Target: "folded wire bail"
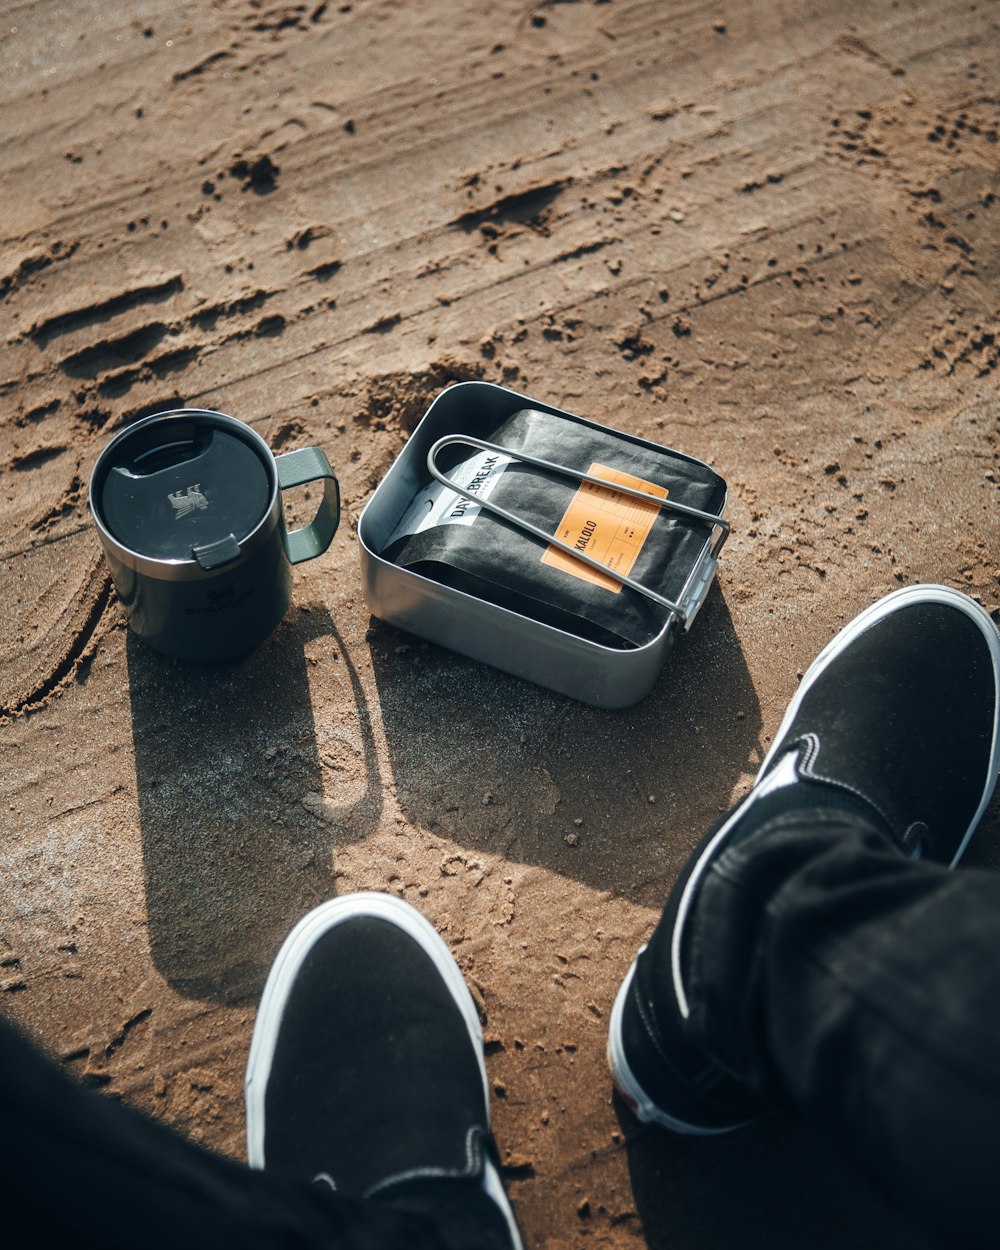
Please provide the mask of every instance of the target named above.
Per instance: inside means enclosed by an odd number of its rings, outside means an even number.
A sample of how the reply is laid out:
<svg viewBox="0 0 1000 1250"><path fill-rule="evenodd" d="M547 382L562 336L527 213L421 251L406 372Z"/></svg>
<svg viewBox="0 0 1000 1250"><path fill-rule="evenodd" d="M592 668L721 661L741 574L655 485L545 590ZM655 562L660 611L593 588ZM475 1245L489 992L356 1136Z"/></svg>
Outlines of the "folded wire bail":
<svg viewBox="0 0 1000 1250"><path fill-rule="evenodd" d="M503 520L652 601L676 616L685 628L689 625L689 611L683 604L669 599L634 579L611 568L532 523L485 498L458 485L444 474L437 464L437 455L448 446L463 445L505 456L509 459L581 482L588 483L653 504L657 507L700 521L719 531L709 552L709 560L715 560L731 529L730 523L723 517L641 490L521 452L515 452L494 443L461 434L450 434L437 440L427 453L427 468L432 477L454 493Z"/></svg>

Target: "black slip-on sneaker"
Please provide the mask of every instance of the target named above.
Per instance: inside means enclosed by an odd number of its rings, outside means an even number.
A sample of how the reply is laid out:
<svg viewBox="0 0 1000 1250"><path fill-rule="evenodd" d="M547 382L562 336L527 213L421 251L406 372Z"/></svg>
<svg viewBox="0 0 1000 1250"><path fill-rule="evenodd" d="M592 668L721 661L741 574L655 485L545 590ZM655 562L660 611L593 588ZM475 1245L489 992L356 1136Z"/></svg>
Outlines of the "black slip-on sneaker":
<svg viewBox="0 0 1000 1250"><path fill-rule="evenodd" d="M879 830L903 853L953 866L959 860L995 788L1000 757L1000 635L986 611L962 593L937 585L920 585L893 592L861 613L830 642L805 673L749 794L702 840L672 891L653 937L640 951L617 995L610 1022L608 1055L615 1086L639 1118L682 1132L708 1135L741 1127L766 1110L741 1083L690 1042L684 1026L690 1012L684 979L685 925L704 875L721 853L766 825L765 812L824 806L853 811ZM665 976L673 993L662 992Z"/></svg>
<svg viewBox="0 0 1000 1250"><path fill-rule="evenodd" d="M860 614L831 641L806 672L763 763L757 785L774 772L783 758L795 751L797 775L859 797L872 807L904 850L953 867L958 862L995 789L999 761L998 694L1000 687L1000 633L987 612L966 595L941 585L919 585L892 592Z"/></svg>
<svg viewBox="0 0 1000 1250"><path fill-rule="evenodd" d="M326 902L304 917L289 934L270 971L254 1028L245 1082L249 1164L284 1175L324 1184L347 1196L405 1203L410 1200L455 1203L478 1217L500 1243L522 1250L520 1234L500 1177L490 1128L488 1088L479 1019L472 997L447 947L429 923L407 903L388 894L358 893Z"/></svg>

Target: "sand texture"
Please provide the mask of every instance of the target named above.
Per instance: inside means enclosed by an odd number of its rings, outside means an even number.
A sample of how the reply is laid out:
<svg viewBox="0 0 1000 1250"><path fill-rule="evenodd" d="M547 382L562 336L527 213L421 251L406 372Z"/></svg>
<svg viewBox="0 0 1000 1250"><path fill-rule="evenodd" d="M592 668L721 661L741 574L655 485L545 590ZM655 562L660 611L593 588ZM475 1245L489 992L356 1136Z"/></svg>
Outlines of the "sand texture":
<svg viewBox="0 0 1000 1250"><path fill-rule="evenodd" d="M416 904L448 941L484 1015L496 1134L511 1193L531 1250L770 1247L913 1250L927 1243L816 1131L779 1116L731 1140L678 1140L639 1125L612 1094L603 1051L612 998L674 879L707 826L748 786L804 668L838 628L886 591L923 579L962 588L998 614L997 360L1000 355L1000 11L989 3L736 0L354 0L348 3L40 0L5 5L0 32L0 580L7 617L0 648L0 774L4 819L0 900L0 1005L74 1074L221 1151L243 1158L242 1074L267 965L292 922L320 899L358 889L390 890ZM356 528L361 510L433 397L454 379L490 380L706 460L728 479L733 532L707 605L647 699L625 712L592 709L411 638L371 618L362 596ZM88 474L110 435L144 413L189 404L248 420L276 451L319 444L341 479L344 519L329 554L297 569L294 605L277 631L246 659L206 670L165 659L129 638L86 506ZM970 857L997 861L1000 809L994 801Z"/></svg>

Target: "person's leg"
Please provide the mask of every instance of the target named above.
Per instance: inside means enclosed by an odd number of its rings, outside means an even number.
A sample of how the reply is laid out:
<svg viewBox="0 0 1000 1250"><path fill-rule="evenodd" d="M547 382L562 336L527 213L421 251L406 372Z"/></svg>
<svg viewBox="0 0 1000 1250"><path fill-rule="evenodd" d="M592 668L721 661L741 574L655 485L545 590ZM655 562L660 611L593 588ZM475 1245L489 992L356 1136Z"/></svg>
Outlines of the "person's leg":
<svg viewBox="0 0 1000 1250"><path fill-rule="evenodd" d="M163 1126L71 1080L7 1024L0 1023L0 1186L6 1197L2 1242L13 1249L71 1243L77 1250L177 1250L178 1245L238 1250L521 1250L520 1236L502 1185L491 1135L481 1030L472 998L446 947L428 923L403 901L384 895L357 894L323 904L297 924L274 962L258 1013L246 1077L249 1167L199 1148Z"/></svg>
<svg viewBox="0 0 1000 1250"><path fill-rule="evenodd" d="M474 1002L448 949L429 923L404 901L386 894L358 893L324 903L302 919L288 937L271 970L256 1021L246 1076L248 1159L271 1175L312 1184L386 1209L428 1216L450 1250L521 1250L520 1235L502 1185L490 1130L489 1099L481 1030Z"/></svg>
<svg viewBox="0 0 1000 1250"><path fill-rule="evenodd" d="M387 1250L416 1246L426 1250L444 1250L431 1222L333 1194L328 1188L260 1173L201 1148L107 1096L81 1087L7 1023L0 1020L0 1186L3 1196L2 1243L11 1250L64 1245L80 1250L176 1250L180 1247L211 1246L215 1250Z"/></svg>
<svg viewBox="0 0 1000 1250"><path fill-rule="evenodd" d="M994 1236L992 1165L1000 1144L1000 878L988 872L951 872L993 791L997 771L1000 639L987 614L963 596L935 587L917 587L882 600L839 635L806 674L750 795L702 844L668 901L662 920L626 978L613 1012L608 1051L617 1086L641 1117L681 1131L708 1133L730 1130L774 1107L790 1107L826 1126L875 1180L958 1242L975 1244Z"/></svg>

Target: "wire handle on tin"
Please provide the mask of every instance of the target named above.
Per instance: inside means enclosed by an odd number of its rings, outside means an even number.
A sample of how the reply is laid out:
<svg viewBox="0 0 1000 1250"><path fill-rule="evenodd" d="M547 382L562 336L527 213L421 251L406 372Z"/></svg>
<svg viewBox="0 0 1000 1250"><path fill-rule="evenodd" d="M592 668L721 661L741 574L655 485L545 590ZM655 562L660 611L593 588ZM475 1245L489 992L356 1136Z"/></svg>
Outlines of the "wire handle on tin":
<svg viewBox="0 0 1000 1250"><path fill-rule="evenodd" d="M730 523L723 517L591 474L465 435L455 434L445 436L436 441L427 454L427 470L440 483L453 492L600 573L648 598L677 616L683 625L687 624L688 612L681 604L669 599L632 578L613 569L519 516L456 484L437 467L436 458L439 452L448 446L460 444L499 454L516 461L639 499L706 523L721 530L710 552L710 559L715 559L730 531Z"/></svg>

